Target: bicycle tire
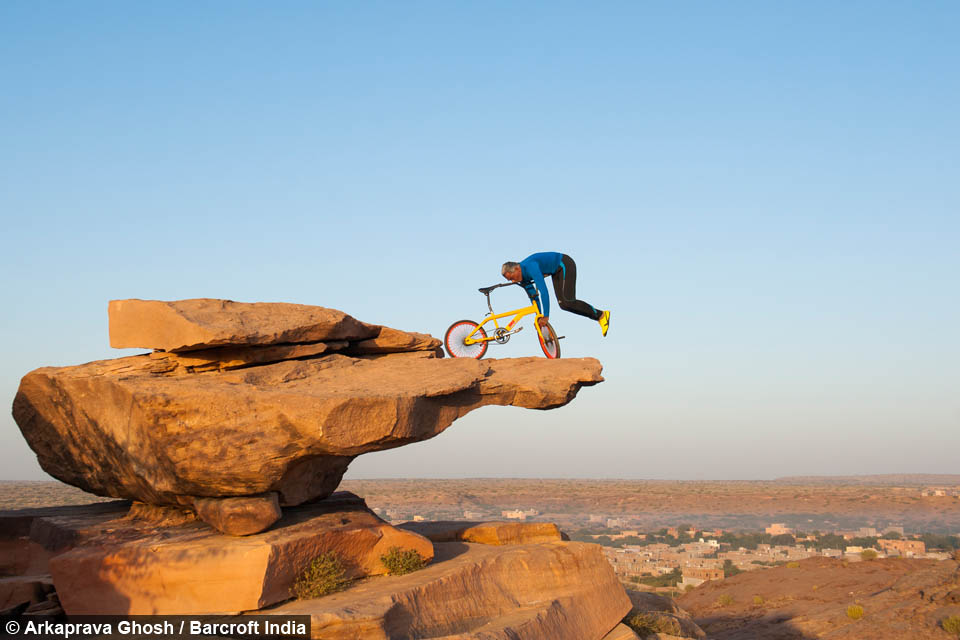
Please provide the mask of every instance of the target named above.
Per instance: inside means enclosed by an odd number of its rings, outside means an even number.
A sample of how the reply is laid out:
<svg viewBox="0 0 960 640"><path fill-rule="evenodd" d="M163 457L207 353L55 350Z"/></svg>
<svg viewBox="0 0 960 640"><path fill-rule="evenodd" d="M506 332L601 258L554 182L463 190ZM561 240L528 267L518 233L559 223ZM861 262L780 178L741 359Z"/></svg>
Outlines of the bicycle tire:
<svg viewBox="0 0 960 640"><path fill-rule="evenodd" d="M489 345L488 341L466 346L463 341L479 324L470 320L461 320L452 324L446 331L444 339L444 345L447 352L452 358L463 357L481 359L486 352ZM481 326L475 335L485 339L487 335Z"/></svg>
<svg viewBox="0 0 960 640"><path fill-rule="evenodd" d="M541 348L548 359L556 359L560 358L560 345L556 333L548 321L541 329L538 337Z"/></svg>

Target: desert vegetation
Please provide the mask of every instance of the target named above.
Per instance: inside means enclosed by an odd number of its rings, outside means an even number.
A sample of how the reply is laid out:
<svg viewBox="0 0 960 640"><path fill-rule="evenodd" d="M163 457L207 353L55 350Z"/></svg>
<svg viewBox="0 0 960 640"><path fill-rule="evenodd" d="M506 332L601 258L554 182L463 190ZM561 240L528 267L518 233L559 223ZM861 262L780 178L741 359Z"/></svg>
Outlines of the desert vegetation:
<svg viewBox="0 0 960 640"><path fill-rule="evenodd" d="M343 564L339 557L334 552L325 552L312 560L310 564L295 582L292 589L294 596L298 599L311 599L321 597L345 589L349 584Z"/></svg>
<svg viewBox="0 0 960 640"><path fill-rule="evenodd" d="M426 561L416 550L410 549L403 549L399 547L391 547L386 554L382 555L380 559L390 575L405 575L420 570L426 565Z"/></svg>
<svg viewBox="0 0 960 640"><path fill-rule="evenodd" d="M960 638L960 616L955 615L946 618L941 621L941 626L944 631L955 634Z"/></svg>

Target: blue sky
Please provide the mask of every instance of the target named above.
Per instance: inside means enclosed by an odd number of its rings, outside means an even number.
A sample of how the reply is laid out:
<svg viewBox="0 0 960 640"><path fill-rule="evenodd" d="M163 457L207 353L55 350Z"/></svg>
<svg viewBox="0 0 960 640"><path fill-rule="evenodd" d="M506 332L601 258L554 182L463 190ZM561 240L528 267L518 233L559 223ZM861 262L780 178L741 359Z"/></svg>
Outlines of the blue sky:
<svg viewBox="0 0 960 640"><path fill-rule="evenodd" d="M440 335L454 319L482 316L486 306L475 288L500 281L499 264L540 250L561 250L577 259L580 298L613 311L610 335L602 340L596 324L557 310L552 320L566 338L563 355L599 357L607 380L558 412L487 408L468 415L435 440L357 459L347 477L484 476L759 479L795 474L955 472L960 438L960 311L956 282L960 264L960 42L956 37L960 8L955 2L486 3L6 2L0 4L0 211L3 221L0 397L9 408L21 376L35 368L127 355L108 346L106 308L108 299L218 297L246 301L287 301L335 307L368 321ZM0 418L0 479L44 478L7 410ZM537 355L533 338L522 333L490 357ZM525 302L518 288L494 298L505 307Z"/></svg>

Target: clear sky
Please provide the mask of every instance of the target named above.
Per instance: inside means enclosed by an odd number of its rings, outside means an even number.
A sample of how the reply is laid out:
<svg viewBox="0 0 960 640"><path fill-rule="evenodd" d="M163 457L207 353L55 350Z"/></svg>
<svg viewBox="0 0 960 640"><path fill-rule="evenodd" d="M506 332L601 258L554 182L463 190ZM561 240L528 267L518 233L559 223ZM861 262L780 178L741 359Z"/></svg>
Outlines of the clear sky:
<svg viewBox="0 0 960 640"><path fill-rule="evenodd" d="M39 366L72 364L133 353L108 348L108 299L217 297L245 301L285 301L335 307L368 321L440 336L453 320L482 316L486 304L475 288L500 282L499 264L547 249L576 258L580 298L613 311L610 334L602 340L597 324L557 309L552 315L567 357L597 356L608 379L557 412L485 407L431 441L357 459L347 477L488 476L757 479L797 474L956 473L960 438L960 168L960 5L956 2L248 2L59 2L6 0L0 4L0 301L0 401L0 480L45 478L8 412L21 376ZM521 334L490 357L537 355L532 334ZM495 294L504 307L525 302L519 288Z"/></svg>

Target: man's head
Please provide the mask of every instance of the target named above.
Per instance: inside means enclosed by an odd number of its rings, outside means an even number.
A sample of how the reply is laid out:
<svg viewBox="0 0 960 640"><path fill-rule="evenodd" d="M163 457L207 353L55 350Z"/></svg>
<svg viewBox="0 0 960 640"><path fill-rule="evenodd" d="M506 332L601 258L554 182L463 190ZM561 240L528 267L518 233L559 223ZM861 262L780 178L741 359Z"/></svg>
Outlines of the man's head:
<svg viewBox="0 0 960 640"><path fill-rule="evenodd" d="M522 278L522 274L520 266L518 262L507 261L502 266L502 275L508 280L512 282L519 283Z"/></svg>

